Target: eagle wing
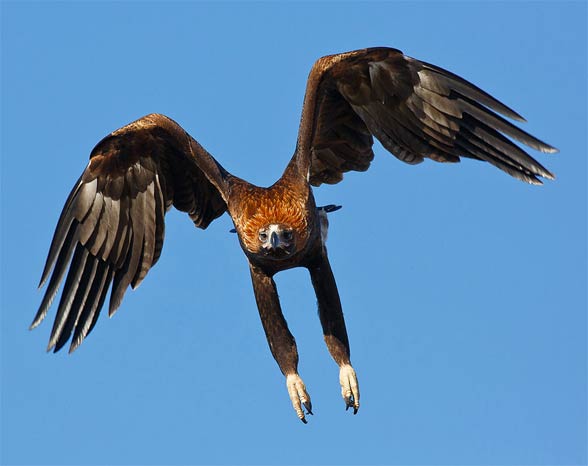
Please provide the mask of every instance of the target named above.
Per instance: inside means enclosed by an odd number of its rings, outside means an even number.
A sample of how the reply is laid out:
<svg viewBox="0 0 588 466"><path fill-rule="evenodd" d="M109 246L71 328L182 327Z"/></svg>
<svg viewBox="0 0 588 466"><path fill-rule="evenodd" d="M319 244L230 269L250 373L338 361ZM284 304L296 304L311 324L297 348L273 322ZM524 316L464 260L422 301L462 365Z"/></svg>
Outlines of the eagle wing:
<svg viewBox="0 0 588 466"><path fill-rule="evenodd" d="M554 175L508 138L514 139L538 151L553 153L556 149L518 128L495 112L518 121L525 121L521 116L479 88L450 72L438 67L406 56L398 50L389 48L372 48L320 58L314 65L309 75L301 120L295 159L315 187L323 183L334 184L342 180L344 171L366 171L374 155L372 149L374 135L388 151L406 163L417 164L428 158L440 162L458 162L461 156L488 162L518 179L535 184L542 184L538 177L553 179Z"/></svg>
<svg viewBox="0 0 588 466"><path fill-rule="evenodd" d="M128 286L136 288L159 258L164 240L164 214L173 206L189 215L196 226L203 229L227 210L225 180L227 173L204 149L175 122L163 115L151 114L113 132L98 143L91 153L89 163L69 195L57 224L40 283L40 288L52 274L44 297L31 327L36 327L45 317L69 265L69 269L49 341L48 350L59 351L73 334L70 352L79 346L95 324L111 283L112 287L109 306L110 316L116 311Z"/></svg>

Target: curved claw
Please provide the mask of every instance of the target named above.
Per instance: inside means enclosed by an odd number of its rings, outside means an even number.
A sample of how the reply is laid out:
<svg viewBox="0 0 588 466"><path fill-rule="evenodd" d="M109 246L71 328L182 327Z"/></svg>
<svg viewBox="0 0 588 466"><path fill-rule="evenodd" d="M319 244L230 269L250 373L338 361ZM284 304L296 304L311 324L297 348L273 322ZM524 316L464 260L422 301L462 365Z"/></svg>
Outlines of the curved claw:
<svg viewBox="0 0 588 466"><path fill-rule="evenodd" d="M360 404L359 402L360 398L359 388L356 374L354 368L349 364L345 364L340 367L340 374L339 376L342 396L346 405L346 410L352 407L354 408L353 415L357 414Z"/></svg>
<svg viewBox="0 0 588 466"><path fill-rule="evenodd" d="M308 401L302 403L307 412L306 414L313 415L312 408L312 404L309 398Z"/></svg>
<svg viewBox="0 0 588 466"><path fill-rule="evenodd" d="M307 414L312 415L312 406L310 398L306 390L304 383L298 374L289 374L286 378L286 383L288 392L293 406L299 419L306 424L307 422L302 406L307 410Z"/></svg>

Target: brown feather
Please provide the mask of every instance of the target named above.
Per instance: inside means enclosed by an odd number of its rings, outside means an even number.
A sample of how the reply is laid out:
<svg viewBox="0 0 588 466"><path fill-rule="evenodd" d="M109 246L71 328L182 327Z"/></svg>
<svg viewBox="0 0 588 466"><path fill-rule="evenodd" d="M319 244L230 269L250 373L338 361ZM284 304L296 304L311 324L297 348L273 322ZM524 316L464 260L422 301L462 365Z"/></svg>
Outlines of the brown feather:
<svg viewBox="0 0 588 466"><path fill-rule="evenodd" d="M170 119L161 115L151 114L113 132L98 143L91 153L89 164L69 196L58 223L41 280L41 285L51 275L48 288L32 325L36 326L43 320L69 264L65 287L59 306L49 346L59 350L74 332L72 350L76 348L92 329L102 305L97 305L96 300L103 302L108 289L112 283L110 310L111 315L118 307L128 286L135 288L140 284L159 257L163 243L165 210L175 202L191 216L197 227L206 228L209 223L226 211L225 194L218 189L225 189L224 169L180 127ZM86 304L87 298L95 301Z"/></svg>
<svg viewBox="0 0 588 466"><path fill-rule="evenodd" d="M170 118L156 114L147 115L109 134L91 151L90 161L69 195L58 221L40 283L50 282L31 327L42 322L64 277L65 283L48 346L59 350L73 334L70 351L75 350L94 327L110 287L109 314L116 312L128 287L137 288L160 257L164 240L166 211L173 206L186 213L197 227L204 229L228 209L250 264L258 298L273 300L271 306L261 305L283 325L272 274L287 268L301 266L310 267L326 337L334 319L340 319L337 332L340 345L331 339L329 346L342 362L348 351L344 327L334 280L328 265L311 186L339 183L347 171L367 171L373 159L374 137L397 158L413 165L428 158L441 162L458 162L462 156L485 161L528 183L540 183L539 177L552 179L553 175L509 138L543 152L557 151L497 114L524 122L520 115L466 80L441 68L407 57L394 48L372 48L323 57L316 61L309 74L295 153L279 181L268 188L257 187L231 175L195 140ZM286 258L273 262L261 253L260 230L271 224L286 225L292 233L292 242L287 241ZM275 337L268 322L268 341Z"/></svg>
<svg viewBox="0 0 588 466"><path fill-rule="evenodd" d="M413 164L428 158L442 162L458 162L460 156L489 161L513 176L532 183L537 183L536 176L551 178L553 175L519 148L505 151L504 134L542 152L557 152L554 148L516 127L492 111L494 110L518 121L525 121L520 115L482 90L456 75L433 65L408 57L396 49L373 48L324 57L316 61L309 75L302 114L297 147L294 157L303 172L307 171L311 185L339 182L347 170L366 170L373 158L371 134L377 138L385 148L402 161ZM476 133L482 127L486 128L481 137L505 156L500 163L496 157L489 157L487 152L471 149L475 142L466 140L472 127ZM350 126L355 131L341 131L342 122L353 122Z"/></svg>
<svg viewBox="0 0 588 466"><path fill-rule="evenodd" d="M235 194L229 207L242 243L249 252L255 253L259 252L259 244L258 237L260 229L271 223L288 225L295 230L295 241L302 245L307 243L309 236L309 220L306 208L309 191L306 186L302 190L285 177L282 181L269 188L261 188L238 181L232 185L232 190Z"/></svg>

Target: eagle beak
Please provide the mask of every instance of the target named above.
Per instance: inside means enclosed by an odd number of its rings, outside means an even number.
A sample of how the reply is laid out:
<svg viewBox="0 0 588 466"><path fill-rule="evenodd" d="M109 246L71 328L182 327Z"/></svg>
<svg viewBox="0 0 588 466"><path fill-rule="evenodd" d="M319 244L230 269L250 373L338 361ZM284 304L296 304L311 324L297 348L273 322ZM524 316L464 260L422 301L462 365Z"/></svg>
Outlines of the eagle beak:
<svg viewBox="0 0 588 466"><path fill-rule="evenodd" d="M274 231L272 231L270 237L270 243L271 249L276 250L280 244L280 240L277 233Z"/></svg>

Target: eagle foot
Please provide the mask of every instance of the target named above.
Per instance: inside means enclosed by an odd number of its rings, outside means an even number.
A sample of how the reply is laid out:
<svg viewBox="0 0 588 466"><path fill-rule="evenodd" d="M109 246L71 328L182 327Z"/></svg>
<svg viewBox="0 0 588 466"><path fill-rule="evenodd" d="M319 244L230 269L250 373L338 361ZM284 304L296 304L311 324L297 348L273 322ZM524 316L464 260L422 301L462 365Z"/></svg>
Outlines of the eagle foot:
<svg viewBox="0 0 588 466"><path fill-rule="evenodd" d="M360 398L359 388L356 374L354 368L349 364L345 364L340 367L340 372L339 379L341 387L341 393L346 405L346 410L352 407L354 415L357 414L360 404L359 402Z"/></svg>
<svg viewBox="0 0 588 466"><path fill-rule="evenodd" d="M288 374L286 378L286 383L288 392L293 406L299 419L306 424L307 422L303 408L304 407L309 415L313 415L310 397L307 392L304 383L298 374Z"/></svg>

